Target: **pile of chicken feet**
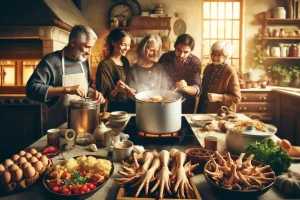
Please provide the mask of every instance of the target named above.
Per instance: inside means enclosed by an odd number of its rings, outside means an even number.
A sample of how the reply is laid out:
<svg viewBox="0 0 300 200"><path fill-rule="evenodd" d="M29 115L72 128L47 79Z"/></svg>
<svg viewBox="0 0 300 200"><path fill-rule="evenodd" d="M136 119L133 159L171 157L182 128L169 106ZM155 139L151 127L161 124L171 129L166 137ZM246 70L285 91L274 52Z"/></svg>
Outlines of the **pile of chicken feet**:
<svg viewBox="0 0 300 200"><path fill-rule="evenodd" d="M120 186L128 186L132 188L137 188L135 195L137 198L144 187L146 197L149 193L149 187L150 183L154 182L154 185L150 191L152 194L159 186L159 191L158 198L161 199L165 196L164 190L166 190L171 196L173 192L179 198L194 198L195 195L191 186L189 182L189 178L193 176L192 171L200 164L191 165L191 162L185 163L186 159L186 154L176 149L171 149L171 151L163 150L160 152L155 151L151 152L147 151L142 154L133 153L133 163L129 164L123 161L123 171L118 171L118 173L124 177L120 178L116 178Z"/></svg>
<svg viewBox="0 0 300 200"><path fill-rule="evenodd" d="M215 183L220 186L228 189L237 190L259 190L268 185L274 181L274 172L269 170L270 166L268 165L264 166L258 165L260 166L253 166L251 162L254 156L252 153L243 163L243 158L246 153L241 153L237 160L233 161L229 152L226 153L227 160L225 160L216 150L215 154L217 161L211 156L211 162L209 166L205 169L205 173L212 178Z"/></svg>

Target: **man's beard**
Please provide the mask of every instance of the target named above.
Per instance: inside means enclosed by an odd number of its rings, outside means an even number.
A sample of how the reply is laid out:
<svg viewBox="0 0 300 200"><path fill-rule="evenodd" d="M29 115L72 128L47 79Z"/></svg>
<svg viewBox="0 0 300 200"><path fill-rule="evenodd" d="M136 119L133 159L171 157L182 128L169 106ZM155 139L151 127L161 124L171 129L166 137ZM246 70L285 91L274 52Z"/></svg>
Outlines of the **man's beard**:
<svg viewBox="0 0 300 200"><path fill-rule="evenodd" d="M82 53L79 49L75 48L74 48L72 52L74 57L76 61L84 62L87 58L85 57L83 57Z"/></svg>

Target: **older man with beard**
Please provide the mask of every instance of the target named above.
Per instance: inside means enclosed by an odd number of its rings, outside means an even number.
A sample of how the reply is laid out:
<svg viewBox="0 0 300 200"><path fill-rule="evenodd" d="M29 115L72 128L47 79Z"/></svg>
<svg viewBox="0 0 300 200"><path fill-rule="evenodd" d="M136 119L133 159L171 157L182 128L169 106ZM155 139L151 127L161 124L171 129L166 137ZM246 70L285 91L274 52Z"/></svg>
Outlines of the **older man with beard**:
<svg viewBox="0 0 300 200"><path fill-rule="evenodd" d="M58 126L67 121L67 111L66 107L68 106L71 99L77 99L83 97L87 97L99 99L100 103L104 103L105 101L101 93L91 88L91 80L89 70L89 66L87 58L90 54L89 52L94 45L97 39L97 36L91 28L83 25L77 25L73 27L69 36L69 41L67 46L61 50L53 52L45 56L40 62L28 81L26 87L27 98L47 104L48 108L48 117L47 128L53 128Z"/></svg>

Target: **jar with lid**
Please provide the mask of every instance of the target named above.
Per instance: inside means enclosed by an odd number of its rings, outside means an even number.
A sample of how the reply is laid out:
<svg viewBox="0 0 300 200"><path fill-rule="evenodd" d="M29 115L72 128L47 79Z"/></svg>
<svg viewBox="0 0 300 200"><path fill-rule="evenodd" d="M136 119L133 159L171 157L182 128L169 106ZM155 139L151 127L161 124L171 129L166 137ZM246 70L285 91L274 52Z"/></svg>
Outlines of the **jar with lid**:
<svg viewBox="0 0 300 200"><path fill-rule="evenodd" d="M279 37L286 37L286 34L283 28L281 30L280 28Z"/></svg>
<svg viewBox="0 0 300 200"><path fill-rule="evenodd" d="M280 31L279 29L273 29L272 33L272 37L279 37Z"/></svg>
<svg viewBox="0 0 300 200"><path fill-rule="evenodd" d="M269 27L267 29L266 27L266 32L268 36L266 37L272 37L272 31L273 29Z"/></svg>
<svg viewBox="0 0 300 200"><path fill-rule="evenodd" d="M289 49L289 57L298 57L298 47L292 44Z"/></svg>

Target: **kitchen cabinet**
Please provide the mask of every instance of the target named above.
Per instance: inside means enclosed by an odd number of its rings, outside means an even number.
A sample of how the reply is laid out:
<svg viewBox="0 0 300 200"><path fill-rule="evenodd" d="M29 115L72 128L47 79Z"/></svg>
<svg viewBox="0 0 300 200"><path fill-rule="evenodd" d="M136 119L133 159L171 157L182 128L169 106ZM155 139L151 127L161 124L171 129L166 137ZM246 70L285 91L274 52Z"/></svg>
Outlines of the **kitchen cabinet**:
<svg viewBox="0 0 300 200"><path fill-rule="evenodd" d="M300 145L300 108L299 106L300 98L285 94L280 94L280 121L278 133L277 135L278 137L286 139L290 141L292 145Z"/></svg>
<svg viewBox="0 0 300 200"><path fill-rule="evenodd" d="M241 101L237 106L237 108L236 112L238 113L242 113L249 117L251 115L255 115L253 114L259 115L262 117L262 121L268 123L275 124L275 125L279 124L279 119L278 115L279 113L279 109L276 105L278 102L279 95L277 93L270 91L241 91L242 96Z"/></svg>

